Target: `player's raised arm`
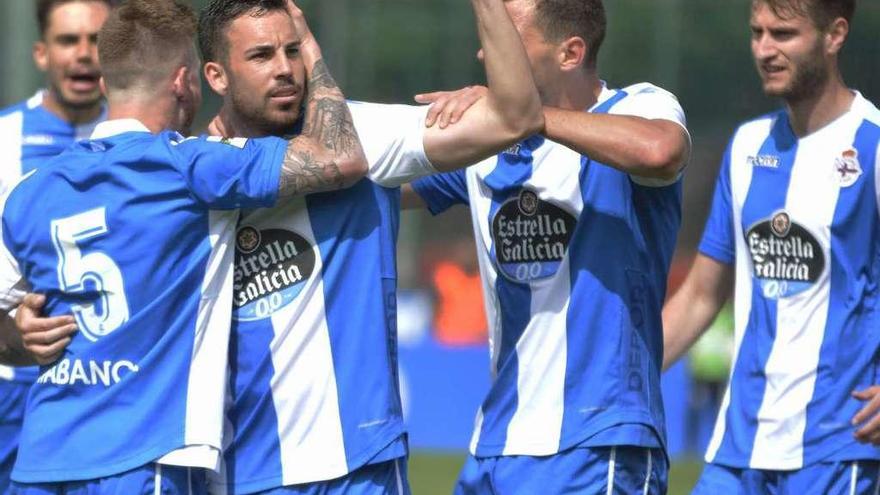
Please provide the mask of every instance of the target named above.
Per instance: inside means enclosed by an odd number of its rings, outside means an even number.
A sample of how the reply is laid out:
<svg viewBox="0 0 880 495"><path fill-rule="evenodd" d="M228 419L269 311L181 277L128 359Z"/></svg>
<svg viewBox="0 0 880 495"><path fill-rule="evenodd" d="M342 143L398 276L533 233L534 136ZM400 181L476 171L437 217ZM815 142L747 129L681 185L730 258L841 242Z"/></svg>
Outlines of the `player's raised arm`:
<svg viewBox="0 0 880 495"><path fill-rule="evenodd" d="M648 118L631 115L615 115L568 110L545 106L545 135L552 140L563 144L597 161L614 167L631 175L666 180L674 180L688 161L690 150L690 140L685 128L673 121L662 118Z"/></svg>
<svg viewBox="0 0 880 495"><path fill-rule="evenodd" d="M289 11L297 31L301 38L300 48L307 75L307 95L302 133L290 141L284 160L279 187L279 196L284 197L337 189L349 186L362 178L368 170L368 165L343 94L324 63L319 45L309 29L301 10L291 1L289 5Z"/></svg>
<svg viewBox="0 0 880 495"><path fill-rule="evenodd" d="M479 99L461 118L455 125L442 129L438 125L427 129L424 139L426 155L438 170L445 171L469 165L500 151L523 138L540 131L543 127L543 117L540 98L536 88L524 47L517 31L501 0L471 0L475 12L488 84L488 92L485 98Z"/></svg>

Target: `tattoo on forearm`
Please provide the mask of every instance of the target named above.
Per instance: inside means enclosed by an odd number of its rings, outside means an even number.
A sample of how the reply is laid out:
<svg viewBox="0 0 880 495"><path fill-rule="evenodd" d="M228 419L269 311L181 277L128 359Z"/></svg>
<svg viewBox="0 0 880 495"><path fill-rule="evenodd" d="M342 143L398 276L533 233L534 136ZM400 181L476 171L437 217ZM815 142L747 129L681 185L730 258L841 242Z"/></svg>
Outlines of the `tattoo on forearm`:
<svg viewBox="0 0 880 495"><path fill-rule="evenodd" d="M323 59L320 59L314 64L309 81L310 89L318 90L324 88L338 91L338 86L331 74Z"/></svg>
<svg viewBox="0 0 880 495"><path fill-rule="evenodd" d="M334 162L320 163L309 151L300 151L289 148L284 159L279 188L279 196L285 197L325 190L340 188L344 184L344 179L338 165Z"/></svg>
<svg viewBox="0 0 880 495"><path fill-rule="evenodd" d="M315 136L323 146L338 153L349 153L354 152L359 143L357 134L345 103L328 98L323 98L316 101L314 113L314 127L313 131Z"/></svg>
<svg viewBox="0 0 880 495"><path fill-rule="evenodd" d="M323 61L319 60L314 66L308 82L308 91L302 133L290 143L284 162L279 191L282 197L340 188L345 184L345 177L338 163L339 157L350 156L361 153L360 145L354 125L343 95Z"/></svg>
<svg viewBox="0 0 880 495"><path fill-rule="evenodd" d="M318 144L338 154L346 154L356 152L359 144L356 131L343 95L337 86L326 65L323 60L319 60L314 67L308 84L309 92L303 134L314 138Z"/></svg>

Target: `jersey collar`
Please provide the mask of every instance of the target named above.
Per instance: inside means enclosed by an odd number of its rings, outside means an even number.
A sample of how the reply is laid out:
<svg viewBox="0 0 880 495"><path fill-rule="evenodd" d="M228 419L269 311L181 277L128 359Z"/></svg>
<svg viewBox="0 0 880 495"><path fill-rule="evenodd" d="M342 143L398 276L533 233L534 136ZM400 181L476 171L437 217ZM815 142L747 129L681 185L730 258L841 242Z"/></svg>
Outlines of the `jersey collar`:
<svg viewBox="0 0 880 495"><path fill-rule="evenodd" d="M91 139L102 139L128 132L143 132L150 133L149 129L142 123L135 119L118 119L102 122L96 125L94 130L91 135Z"/></svg>

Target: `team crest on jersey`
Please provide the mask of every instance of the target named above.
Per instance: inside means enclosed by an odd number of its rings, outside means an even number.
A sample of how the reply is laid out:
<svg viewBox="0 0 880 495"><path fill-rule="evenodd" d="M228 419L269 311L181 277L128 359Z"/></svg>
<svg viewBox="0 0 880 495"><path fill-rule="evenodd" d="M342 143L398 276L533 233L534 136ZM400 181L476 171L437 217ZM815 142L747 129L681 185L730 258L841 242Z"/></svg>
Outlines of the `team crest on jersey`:
<svg viewBox="0 0 880 495"><path fill-rule="evenodd" d="M315 270L316 256L314 247L302 236L292 231L280 229L270 229L260 230L250 226L243 226L238 229L236 237L236 262L234 274L234 318L241 321L257 320L267 318L293 301L299 294Z"/></svg>
<svg viewBox="0 0 880 495"><path fill-rule="evenodd" d="M214 142L227 145L232 146L239 148L244 148L248 140L245 138L234 138L215 136L211 136L206 139L209 142Z"/></svg>
<svg viewBox="0 0 880 495"><path fill-rule="evenodd" d="M541 200L533 190L522 189L519 194L507 200L497 211L491 222L495 260L499 270L505 277L516 282L525 283L550 277L557 272L566 253L577 221L574 215L553 203Z"/></svg>
<svg viewBox="0 0 880 495"><path fill-rule="evenodd" d="M521 146L523 146L519 143L516 143L505 150L505 151L502 153L511 155L518 156L521 150Z"/></svg>
<svg viewBox="0 0 880 495"><path fill-rule="evenodd" d="M759 282L765 297L771 299L778 299L792 296L811 288L822 274L825 268L825 256L822 246L815 236L804 227L793 221L789 213L782 211L777 211L769 218L758 222L751 227L746 234L746 241L752 262L754 275Z"/></svg>
<svg viewBox="0 0 880 495"><path fill-rule="evenodd" d="M848 187L855 183L862 174L862 169L858 158L858 154L857 150L851 148L843 152L840 157L836 158L834 163L835 171L835 176L838 180L841 187Z"/></svg>

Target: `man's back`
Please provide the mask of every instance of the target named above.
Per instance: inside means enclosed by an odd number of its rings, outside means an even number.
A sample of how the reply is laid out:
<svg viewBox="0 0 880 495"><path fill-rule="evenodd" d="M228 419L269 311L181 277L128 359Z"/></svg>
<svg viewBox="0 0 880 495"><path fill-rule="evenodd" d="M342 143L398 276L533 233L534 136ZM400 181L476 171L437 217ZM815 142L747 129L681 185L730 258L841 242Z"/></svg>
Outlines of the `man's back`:
<svg viewBox="0 0 880 495"><path fill-rule="evenodd" d="M75 140L84 139L89 136L97 123L104 119L103 115L95 121L79 125L69 123L52 113L43 106L43 91L40 91L27 100L6 108L0 111L0 142L3 146L4 161L0 167L0 193L5 192L17 181L20 176L32 170L40 163L57 155L73 144Z"/></svg>
<svg viewBox="0 0 880 495"><path fill-rule="evenodd" d="M227 209L264 206L274 203L284 140L245 143L241 149L231 144L182 139L174 133L150 134L136 121L111 121L98 127L99 139L83 142L25 178L9 195L3 216L3 240L7 252L2 267L3 286L16 288L3 294L2 305L11 307L26 284L47 296L46 312L52 315L74 313L81 331L60 361L43 372L31 392L14 479L23 483L98 478L141 466L185 445L219 449L229 313L231 306L231 234L237 215L233 212L211 212L209 208ZM211 462L191 458L170 463L211 466Z"/></svg>

